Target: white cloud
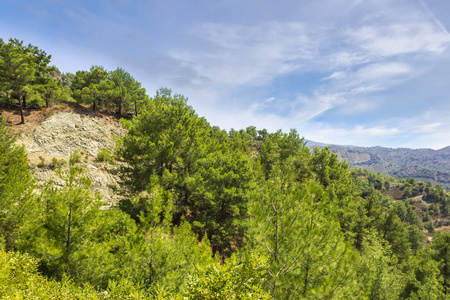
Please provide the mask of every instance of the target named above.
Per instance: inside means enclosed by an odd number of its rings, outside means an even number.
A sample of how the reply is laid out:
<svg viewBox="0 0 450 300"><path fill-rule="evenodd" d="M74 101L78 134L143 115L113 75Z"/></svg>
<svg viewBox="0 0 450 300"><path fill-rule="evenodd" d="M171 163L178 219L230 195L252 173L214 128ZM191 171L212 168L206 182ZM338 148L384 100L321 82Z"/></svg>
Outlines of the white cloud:
<svg viewBox="0 0 450 300"><path fill-rule="evenodd" d="M378 106L378 105L375 101L362 99L360 98L350 98L352 99L347 99L347 100L344 104L339 107L339 113L344 114L342 115L353 116L359 114L359 113L368 112L372 110ZM363 92L358 92L361 93Z"/></svg>
<svg viewBox="0 0 450 300"><path fill-rule="evenodd" d="M387 62L385 63L373 63L359 69L342 78L337 83L340 87L344 87L348 89L347 92L352 95L363 93L367 93L385 89L404 81L414 74L411 69L411 67L407 64L399 62Z"/></svg>
<svg viewBox="0 0 450 300"><path fill-rule="evenodd" d="M416 22L412 23L402 23L392 24L385 26L367 26L357 29L347 29L346 35L354 45L362 49L365 53L373 58L396 56L397 55L426 52L433 54L441 54L447 48L450 41L450 37L448 33L430 22Z"/></svg>
<svg viewBox="0 0 450 300"><path fill-rule="evenodd" d="M375 81L381 78L390 78L404 75L408 73L411 69L407 64L403 63L395 62L390 63L378 63L372 64L366 67L359 69L355 76L363 81Z"/></svg>
<svg viewBox="0 0 450 300"><path fill-rule="evenodd" d="M346 75L346 73L341 71L336 71L334 72L330 75L322 79L322 81L324 81L334 79L340 79L345 77Z"/></svg>
<svg viewBox="0 0 450 300"><path fill-rule="evenodd" d="M444 124L440 122L436 122L434 123L422 124L415 126L412 127L411 130L414 133L434 133L442 130Z"/></svg>
<svg viewBox="0 0 450 300"><path fill-rule="evenodd" d="M297 109L292 111L292 115L298 120L305 122L311 120L329 110L330 109L343 103L346 101L342 96L342 94L337 93L333 94L315 94L313 98L305 97L300 97L302 106L297 107Z"/></svg>
<svg viewBox="0 0 450 300"><path fill-rule="evenodd" d="M197 49L193 51L172 51L168 54L178 60L188 64L199 73L209 78L217 84L229 86L244 85L260 85L267 84L277 76L291 72L300 68L306 59L312 59L315 54L316 44L310 36L308 36L302 23L288 22L290 23L272 22L256 26L226 25L207 23L192 29L192 34L207 41L210 45L203 49Z"/></svg>

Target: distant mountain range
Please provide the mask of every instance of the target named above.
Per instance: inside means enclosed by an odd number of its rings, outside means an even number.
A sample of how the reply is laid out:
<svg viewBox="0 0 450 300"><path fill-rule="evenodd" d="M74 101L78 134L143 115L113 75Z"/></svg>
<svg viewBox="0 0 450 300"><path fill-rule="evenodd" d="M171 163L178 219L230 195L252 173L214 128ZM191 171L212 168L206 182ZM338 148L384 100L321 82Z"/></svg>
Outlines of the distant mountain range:
<svg viewBox="0 0 450 300"><path fill-rule="evenodd" d="M413 178L416 180L422 180L426 182L438 183L442 185L447 189L450 189L450 146L439 150L425 149L393 148L377 147L367 147L349 146L333 145L311 141L307 141L307 145L311 148L329 146L332 152L338 154L338 158L348 161L351 167L365 168L373 171L387 174L401 178Z"/></svg>

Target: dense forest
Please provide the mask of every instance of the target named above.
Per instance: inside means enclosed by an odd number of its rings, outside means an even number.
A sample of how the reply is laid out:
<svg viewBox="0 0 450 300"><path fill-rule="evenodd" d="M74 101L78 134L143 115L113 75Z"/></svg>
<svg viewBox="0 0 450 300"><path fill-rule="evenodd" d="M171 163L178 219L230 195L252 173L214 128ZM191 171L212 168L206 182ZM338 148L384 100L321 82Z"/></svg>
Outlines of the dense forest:
<svg viewBox="0 0 450 300"><path fill-rule="evenodd" d="M100 66L70 74L62 74L50 64L51 56L37 47L12 39L7 42L0 41L0 94L2 105L20 110L22 124L26 121L24 109L45 107L64 102L74 102L99 110L113 111L127 130L126 135L118 140L116 149L100 153L98 159L114 165L123 183L118 191L123 199L115 206L104 210L102 199L92 193L75 152L66 166L56 162L52 164L66 184L62 188L49 181L44 188L37 188L24 148L17 146L5 119L0 119L0 297L10 299L36 298L71 299L406 299L448 299L450 294L450 233L436 227L436 221L450 215L450 194L440 186L408 179L399 179L361 169L352 169L327 147L310 151L297 131L272 133L252 127L228 132L210 124L196 113L185 97L164 88L151 97L129 73L120 68L109 72ZM417 201L426 201L426 207L417 207Z"/></svg>

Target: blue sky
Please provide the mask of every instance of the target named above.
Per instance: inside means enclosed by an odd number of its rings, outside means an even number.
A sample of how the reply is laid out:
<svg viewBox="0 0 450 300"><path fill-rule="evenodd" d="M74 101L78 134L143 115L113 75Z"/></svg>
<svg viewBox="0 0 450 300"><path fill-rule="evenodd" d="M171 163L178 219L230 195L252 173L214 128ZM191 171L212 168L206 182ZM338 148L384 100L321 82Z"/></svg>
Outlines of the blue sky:
<svg viewBox="0 0 450 300"><path fill-rule="evenodd" d="M131 1L127 0L89 1L39 0L32 1L2 0L0 18L0 35L4 40L13 37L40 47L52 56L52 61L63 73L89 69L93 65L102 65L109 70L122 66L144 85L151 97L159 87L167 87L188 97L190 105L212 124L227 129L238 129L253 125L270 131L296 129L305 138L321 142L350 145L425 148L437 149L450 145L450 13L450 0L312 0L308 1L182 0Z"/></svg>

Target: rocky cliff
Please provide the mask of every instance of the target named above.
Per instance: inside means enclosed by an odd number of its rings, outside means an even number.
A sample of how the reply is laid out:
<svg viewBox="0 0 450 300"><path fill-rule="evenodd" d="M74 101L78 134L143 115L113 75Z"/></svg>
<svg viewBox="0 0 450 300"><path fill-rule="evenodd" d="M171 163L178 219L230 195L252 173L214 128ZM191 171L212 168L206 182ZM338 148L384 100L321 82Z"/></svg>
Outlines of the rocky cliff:
<svg viewBox="0 0 450 300"><path fill-rule="evenodd" d="M63 185L64 181L59 177L52 163L56 160L63 162L62 169L67 168L71 153L77 152L81 154L79 165L85 169L85 175L92 181L92 191L98 191L105 202L112 204L117 202L119 198L114 191L117 186L118 179L116 175L111 174L110 170L117 168L117 165L112 165L95 161L98 153L103 147L113 151L115 144L115 137L123 135L125 131L115 118L99 114L82 114L69 111L55 113L33 129L20 133L17 143L23 145L29 154L30 167L34 172L39 185L43 185L47 181L52 180L58 185Z"/></svg>

